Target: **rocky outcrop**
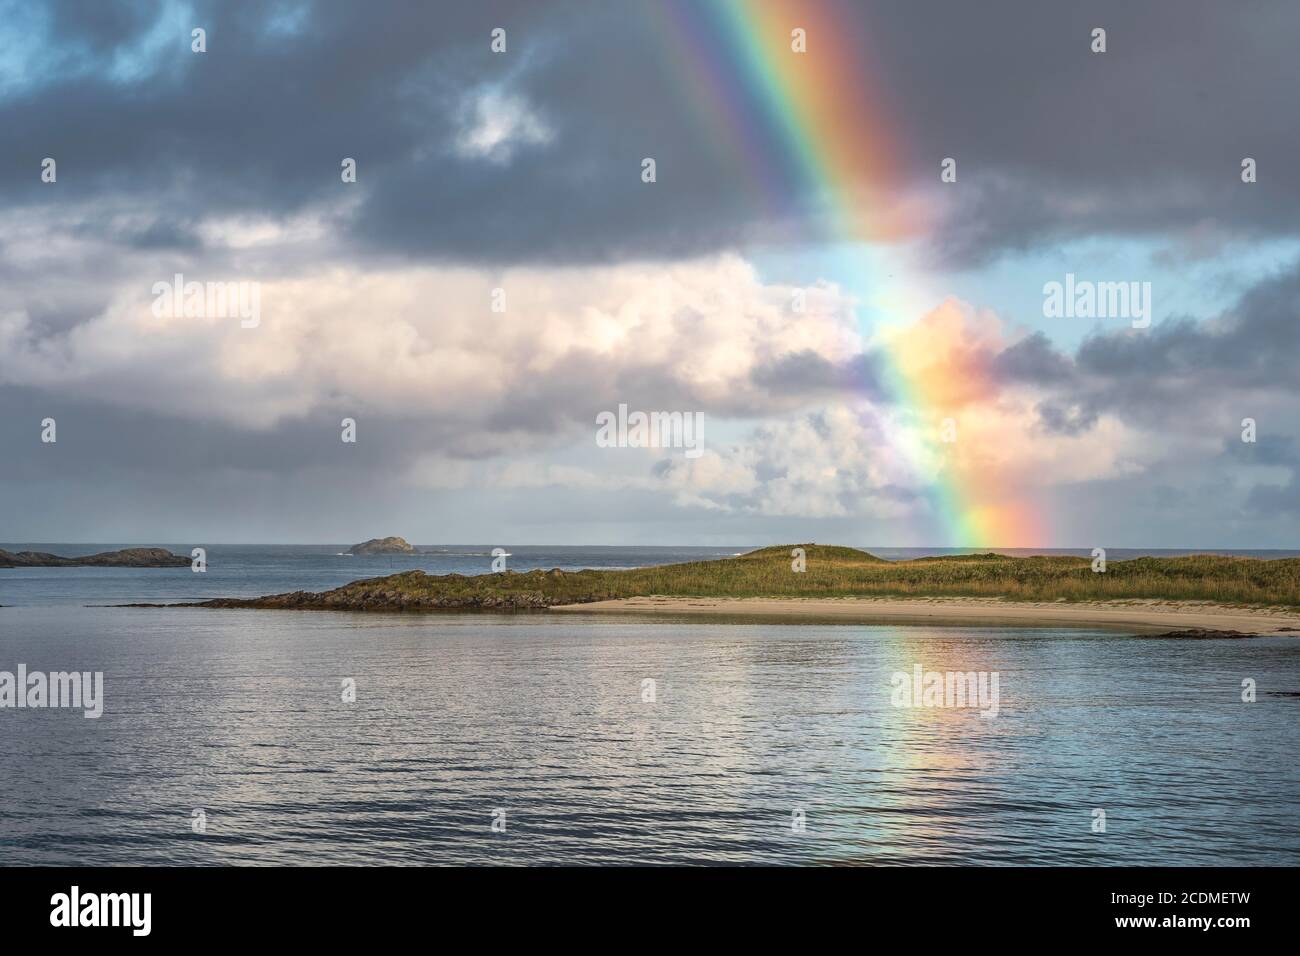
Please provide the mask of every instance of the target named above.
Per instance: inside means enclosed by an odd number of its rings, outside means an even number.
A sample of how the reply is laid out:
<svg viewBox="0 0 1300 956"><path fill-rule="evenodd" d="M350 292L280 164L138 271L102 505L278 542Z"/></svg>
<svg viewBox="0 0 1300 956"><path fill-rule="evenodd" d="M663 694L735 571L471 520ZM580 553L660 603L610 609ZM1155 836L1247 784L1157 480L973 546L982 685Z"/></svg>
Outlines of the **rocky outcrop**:
<svg viewBox="0 0 1300 956"><path fill-rule="evenodd" d="M15 553L0 549L0 568L39 567L78 567L83 566L106 567L137 567L141 568L190 566L190 558L175 554L164 548L130 548L117 551L74 557L64 557L42 552L26 551Z"/></svg>
<svg viewBox="0 0 1300 956"><path fill-rule="evenodd" d="M395 536L372 539L360 544L354 545L349 549L349 554L356 555L415 553L415 548L402 538Z"/></svg>
<svg viewBox="0 0 1300 956"><path fill-rule="evenodd" d="M301 591L250 599L218 599L179 606L234 609L244 608L263 609L312 610L397 611L420 610L542 610L556 603L540 593L513 593L508 595L414 596L397 591L377 591L337 595Z"/></svg>
<svg viewBox="0 0 1300 956"><path fill-rule="evenodd" d="M1261 636L1255 633L1242 632L1234 630L1221 630L1201 628L1182 629L1151 636L1159 638L1186 639L1236 639L1251 638Z"/></svg>

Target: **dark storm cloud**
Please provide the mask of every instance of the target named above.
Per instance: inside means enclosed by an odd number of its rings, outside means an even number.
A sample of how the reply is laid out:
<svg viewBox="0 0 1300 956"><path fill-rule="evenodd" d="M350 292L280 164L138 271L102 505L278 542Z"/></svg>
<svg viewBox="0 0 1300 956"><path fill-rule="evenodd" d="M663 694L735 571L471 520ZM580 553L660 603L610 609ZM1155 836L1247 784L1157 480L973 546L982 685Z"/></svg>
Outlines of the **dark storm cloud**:
<svg viewBox="0 0 1300 956"><path fill-rule="evenodd" d="M1068 405L1053 401L1048 401L1039 404L1036 409L1041 424L1050 432L1066 435L1080 435L1091 429L1097 422L1099 414L1096 408L1084 408L1077 405Z"/></svg>
<svg viewBox="0 0 1300 956"><path fill-rule="evenodd" d="M1224 442L1223 451L1224 457L1240 462L1247 462L1260 465L1300 468L1300 441L1287 435L1273 437L1268 441L1251 443L1243 442L1237 439L1229 439Z"/></svg>
<svg viewBox="0 0 1300 956"><path fill-rule="evenodd" d="M885 4L878 8L886 40L878 44L881 75L913 162L922 166L947 214L934 251L941 262L971 264L1047 241L1091 234L1137 234L1211 227L1260 235L1297 232L1300 180L1288 172L1300 140L1290 103L1300 80L1300 61L1290 52L1300 21L1300 8L1292 4L1192 2L1054 4L1006 1L974 4ZM938 185L940 156L958 159L958 184ZM1251 187L1240 182L1241 160L1249 155L1259 161L1259 182ZM1090 52L1091 30L1107 30L1107 52Z"/></svg>
<svg viewBox="0 0 1300 956"><path fill-rule="evenodd" d="M1001 381L1011 383L1025 383L1037 385L1058 385L1068 381L1075 374L1070 360L1056 351L1042 332L1035 332L995 356L992 363L992 369L996 378Z"/></svg>
<svg viewBox="0 0 1300 956"><path fill-rule="evenodd" d="M5 478L37 482L59 473L77 475L90 463L97 478L109 473L162 476L179 484L208 481L223 475L260 473L279 475L325 470L343 475L362 488L377 465L387 472L406 468L427 452L461 453L468 437L456 422L425 417L403 420L386 415L328 406L308 416L286 419L269 429L256 430L217 421L178 419L166 409L123 408L27 388L0 387L0 400L7 414L0 416L0 445L10 450L0 472ZM358 419L358 443L350 446L340 441L340 416L349 412ZM56 419L58 442L48 445L40 443L41 421L47 417Z"/></svg>
<svg viewBox="0 0 1300 956"><path fill-rule="evenodd" d="M752 212L730 171L692 124L690 108L668 90L662 53L638 33L639 11L598 3L380 3L374 4L314 3L294 32L271 32L287 7L208 3L175 22L174 38L141 52L167 6L141 2L107 14L67 2L51 6L48 52L81 50L83 69L38 80L0 101L0 124L16 147L0 153L0 193L10 205L49 201L76 204L102 196L131 197L160 221L125 240L151 247L173 236L180 245L194 242L188 226L203 215L292 214L318 203L355 198L339 181L341 159L357 159L361 205L345 238L365 247L425 257L486 261L611 261L633 256L711 251L732 241ZM455 145L474 121L475 97L494 91L547 131L544 141L519 143L502 163L458 152ZM47 155L59 161L58 193L38 183L39 163ZM659 163L659 189L642 184L640 162L649 155ZM189 51L189 24L207 29L207 54ZM507 28L508 54L495 56L488 48L491 29ZM131 51L132 69L120 78L123 51Z"/></svg>
<svg viewBox="0 0 1300 956"><path fill-rule="evenodd" d="M1253 486L1247 496L1245 507L1250 511L1255 513L1276 516L1300 516L1300 469L1293 471L1289 482L1282 484L1262 484Z"/></svg>
<svg viewBox="0 0 1300 956"><path fill-rule="evenodd" d="M30 41L67 68L34 76L0 101L0 124L9 147L0 152L0 195L10 206L52 199L35 175L45 155L60 161L59 203L128 196L161 220L132 240L146 246L195 241L186 224L205 214L249 212L281 215L353 195L363 199L344 237L357 248L476 261L602 261L708 251L757 236L789 236L813 201L796 179L758 202L738 168L753 158L728 153L718 119L708 117L706 91L691 88L677 49L644 3L198 3L192 14L166 3L93 4L54 2L45 32ZM850 23L903 160L898 188L921 185L943 205L944 223L932 252L945 262L970 263L1050 238L1212 227L1256 234L1293 233L1300 218L1300 178L1284 174L1300 146L1291 100L1300 78L1292 44L1300 24L1300 7L1281 4L1172 3L1002 4L898 3L853 7ZM455 150L479 93L496 88L548 132L493 162ZM958 159L959 183L940 187L937 161L946 155ZM1260 184L1242 186L1238 162L1248 154L1260 161ZM353 188L339 183L339 161L356 157L361 181ZM487 38L495 25L508 28L509 53L492 55ZM1108 53L1088 52L1089 32L1096 25L1108 29ZM189 52L189 26L207 29L209 53ZM647 155L658 160L658 183L641 184L639 162Z"/></svg>
<svg viewBox="0 0 1300 956"><path fill-rule="evenodd" d="M285 212L322 197L327 186L339 186L339 162L344 155L389 162L416 144L416 130L394 106L403 81L433 59L452 57L455 36L485 35L491 5L450 5L444 10L408 4L320 4L312 7L298 35L267 36L272 6L199 2L191 15L175 19L176 37L150 52L139 53L139 72L115 79L114 55L137 45L170 8L160 3L96 5L54 3L49 42L52 51L84 48L92 69L67 73L11 96L0 108L6 130L24 148L4 151L0 174L8 198L15 201L49 200L30 174L41 157L53 156L61 163L57 200L70 203L102 193L153 198L160 209L182 218L201 212ZM189 50L191 25L207 29L208 53L194 54ZM125 8L101 17L98 6Z"/></svg>
<svg viewBox="0 0 1300 956"><path fill-rule="evenodd" d="M1279 402L1300 402L1300 371L1294 357L1300 353L1300 263L1250 288L1229 310L1210 323L1175 320L1156 324L1144 332L1129 330L1087 338L1072 358L1054 349L1040 333L1029 337L1001 352L991 364L999 380L1009 384L1025 382L1044 388L1052 396L1037 407L1042 424L1051 431L1076 435L1089 429L1105 411L1132 423L1157 428L1211 414L1240 418Z"/></svg>
<svg viewBox="0 0 1300 956"><path fill-rule="evenodd" d="M1090 338L1080 348L1076 362L1083 372L1140 390L1144 383L1192 380L1222 388L1255 387L1300 391L1300 369L1294 360L1300 345L1300 266L1294 266L1251 288L1218 323L1197 323L1187 320L1162 323L1152 328L1150 335L1119 334Z"/></svg>
<svg viewBox="0 0 1300 956"><path fill-rule="evenodd" d="M887 395L881 384L881 357L875 353L857 355L843 362L834 362L811 350L786 354L778 359L755 368L751 377L757 386L774 394L796 396L811 396L856 393L866 398L880 399Z"/></svg>

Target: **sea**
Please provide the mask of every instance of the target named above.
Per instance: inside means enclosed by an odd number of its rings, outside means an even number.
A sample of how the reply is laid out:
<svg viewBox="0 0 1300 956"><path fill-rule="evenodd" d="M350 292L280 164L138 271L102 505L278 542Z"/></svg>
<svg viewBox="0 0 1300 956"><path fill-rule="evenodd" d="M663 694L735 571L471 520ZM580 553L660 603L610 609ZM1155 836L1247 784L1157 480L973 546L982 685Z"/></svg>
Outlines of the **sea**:
<svg viewBox="0 0 1300 956"><path fill-rule="evenodd" d="M0 865L816 865L1296 865L1300 854L1300 634L1240 640L1173 640L1093 628L872 625L529 612L404 614L115 607L321 589L402 570L489 573L493 546L424 546L414 555L348 557L346 546L209 546L207 570L95 568L0 569L0 691L6 673L102 672L101 717L75 708L0 706ZM748 548L517 547L506 547L509 568L614 568L728 557ZM920 673L996 675L996 712L957 701L899 700ZM133 545L18 542L0 548L76 555ZM891 560L952 551L866 548ZM1111 550L1108 559L1190 552ZM1267 557L1300 557L1300 552L1222 552ZM191 544L161 545L188 556Z"/></svg>

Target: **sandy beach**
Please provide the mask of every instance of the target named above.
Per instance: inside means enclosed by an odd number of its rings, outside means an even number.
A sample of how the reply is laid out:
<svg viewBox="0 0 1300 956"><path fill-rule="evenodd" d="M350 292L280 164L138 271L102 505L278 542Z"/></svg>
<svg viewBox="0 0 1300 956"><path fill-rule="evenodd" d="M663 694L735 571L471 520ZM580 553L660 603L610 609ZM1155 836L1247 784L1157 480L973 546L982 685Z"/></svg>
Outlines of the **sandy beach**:
<svg viewBox="0 0 1300 956"><path fill-rule="evenodd" d="M1234 607L1202 602L1138 601L1110 602L1009 602L996 599L962 598L896 599L852 598L809 599L725 598L695 598L650 596L552 607L552 613L621 613L720 616L798 620L826 620L863 623L903 623L939 625L988 625L1106 627L1137 633L1154 633L1190 629L1229 630L1268 635L1293 630L1300 637L1300 611L1291 609Z"/></svg>

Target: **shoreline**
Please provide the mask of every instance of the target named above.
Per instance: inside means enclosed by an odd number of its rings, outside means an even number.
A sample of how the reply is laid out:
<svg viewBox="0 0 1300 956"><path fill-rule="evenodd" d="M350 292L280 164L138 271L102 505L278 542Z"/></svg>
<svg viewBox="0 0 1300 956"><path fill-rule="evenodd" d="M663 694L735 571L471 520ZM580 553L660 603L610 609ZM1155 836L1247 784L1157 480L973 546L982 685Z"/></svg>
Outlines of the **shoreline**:
<svg viewBox="0 0 1300 956"><path fill-rule="evenodd" d="M1236 631L1264 635L1296 633L1300 637L1300 611L1276 607L1237 607L1206 602L1143 601L1091 602L1009 602L994 598L730 598L651 596L552 606L550 612L576 614L634 614L764 618L796 622L810 618L846 623L879 624L893 623L943 626L982 625L1101 627L1153 633L1174 630Z"/></svg>
<svg viewBox="0 0 1300 956"><path fill-rule="evenodd" d="M810 544L772 547L729 558L626 569L502 569L482 574L430 574L418 568L362 579L319 592L300 590L247 598L220 597L182 604L196 607L384 612L564 610L573 613L674 614L798 620L935 624L1107 627L1202 638L1210 629L1224 636L1300 630L1300 559L1267 561L1209 556L1113 561L1100 575L1085 558L1017 558L985 553L892 563L852 548Z"/></svg>

